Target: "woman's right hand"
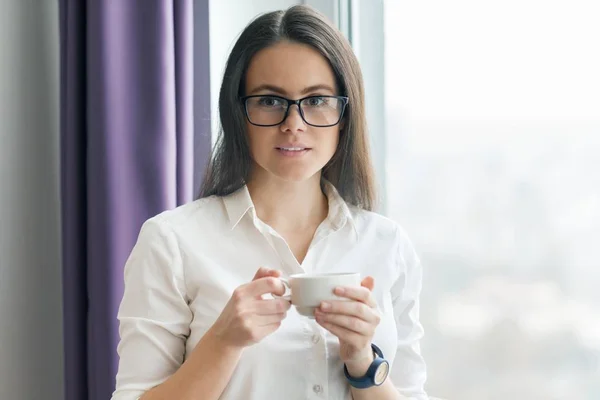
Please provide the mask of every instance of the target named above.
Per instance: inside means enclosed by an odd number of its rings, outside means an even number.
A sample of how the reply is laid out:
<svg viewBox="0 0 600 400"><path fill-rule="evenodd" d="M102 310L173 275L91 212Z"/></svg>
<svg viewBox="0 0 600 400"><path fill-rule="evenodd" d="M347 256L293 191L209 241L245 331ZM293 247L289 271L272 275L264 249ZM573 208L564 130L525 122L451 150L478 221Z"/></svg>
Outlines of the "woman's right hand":
<svg viewBox="0 0 600 400"><path fill-rule="evenodd" d="M236 348L243 348L259 342L264 338L278 329L291 306L290 301L278 298L272 299L263 299L261 295L269 293L281 296L285 293L285 287L280 279L281 271L259 268L251 282L240 286L234 290L233 294L217 320L211 328L212 335L225 345Z"/></svg>

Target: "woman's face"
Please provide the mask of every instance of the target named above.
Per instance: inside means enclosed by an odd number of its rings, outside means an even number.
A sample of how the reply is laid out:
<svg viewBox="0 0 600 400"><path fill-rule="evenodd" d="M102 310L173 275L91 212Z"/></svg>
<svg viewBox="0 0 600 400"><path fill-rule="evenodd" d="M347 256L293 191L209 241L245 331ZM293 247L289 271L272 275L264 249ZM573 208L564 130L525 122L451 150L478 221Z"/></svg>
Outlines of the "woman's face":
<svg viewBox="0 0 600 400"><path fill-rule="evenodd" d="M318 127L308 125L301 117L298 106L292 104L286 119L278 125L265 127L253 125L247 119L247 128L250 150L253 161L253 178L264 174L286 181L301 181L306 180L318 174L334 155L338 144L341 125ZM339 95L335 83L335 76L327 60L318 52L309 46L290 42L280 42L257 53L251 60L246 77L246 96L257 95L270 95L295 100L311 96L332 96ZM263 124L277 123L285 108L280 99L268 97L258 97L247 101L248 112L253 122ZM334 123L335 107L342 107L334 99L316 98L306 101L303 105L305 116L310 123L324 125L323 121Z"/></svg>

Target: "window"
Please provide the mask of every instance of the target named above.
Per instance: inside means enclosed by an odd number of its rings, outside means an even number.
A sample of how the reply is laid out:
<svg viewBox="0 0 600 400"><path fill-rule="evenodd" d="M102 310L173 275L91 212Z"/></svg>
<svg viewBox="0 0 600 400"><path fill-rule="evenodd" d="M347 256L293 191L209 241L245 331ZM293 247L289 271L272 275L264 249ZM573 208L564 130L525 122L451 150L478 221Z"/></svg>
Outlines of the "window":
<svg viewBox="0 0 600 400"><path fill-rule="evenodd" d="M385 57L386 179L387 213L407 230L423 260L424 276L421 315L427 333L421 346L429 368L429 394L463 400L600 399L600 176L600 39L599 8L594 0L553 1L527 0L497 2L428 0L420 1L386 0L385 5Z"/></svg>

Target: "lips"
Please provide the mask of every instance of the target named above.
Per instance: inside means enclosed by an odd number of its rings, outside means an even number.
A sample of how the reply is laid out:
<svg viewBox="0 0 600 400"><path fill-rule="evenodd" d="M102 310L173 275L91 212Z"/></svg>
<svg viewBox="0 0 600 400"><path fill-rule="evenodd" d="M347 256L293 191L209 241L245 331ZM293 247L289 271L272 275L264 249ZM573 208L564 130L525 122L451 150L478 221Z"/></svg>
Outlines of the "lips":
<svg viewBox="0 0 600 400"><path fill-rule="evenodd" d="M277 146L276 149L286 151L295 152L293 151L298 152L306 150L310 150L311 148L301 143L297 143L293 144L288 144L280 146Z"/></svg>
<svg viewBox="0 0 600 400"><path fill-rule="evenodd" d="M280 146L276 147L277 152L283 157L296 158L300 158L309 153L312 149L300 144L295 145L290 145Z"/></svg>
<svg viewBox="0 0 600 400"><path fill-rule="evenodd" d="M289 151L297 152L301 151L308 150L308 148L298 147L277 147L278 150Z"/></svg>

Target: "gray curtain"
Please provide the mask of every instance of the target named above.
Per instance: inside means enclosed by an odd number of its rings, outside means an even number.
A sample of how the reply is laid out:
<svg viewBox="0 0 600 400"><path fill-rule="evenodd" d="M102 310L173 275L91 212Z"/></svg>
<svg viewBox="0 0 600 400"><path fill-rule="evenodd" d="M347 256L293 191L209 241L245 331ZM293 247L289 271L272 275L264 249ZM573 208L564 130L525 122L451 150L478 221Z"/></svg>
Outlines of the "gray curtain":
<svg viewBox="0 0 600 400"><path fill-rule="evenodd" d="M207 130L194 138L194 89L205 94L204 115L208 115L208 68L198 78L203 87L194 87L194 0L155 0L133 1L99 0L60 0L61 72L61 169L65 367L65 395L67 400L109 399L114 389L117 364L118 323L116 316L123 289L123 267L144 220L160 212L191 200L194 192L194 152L198 158L197 165L204 165L210 148L210 137ZM195 5L208 14L208 1L198 1Z"/></svg>

